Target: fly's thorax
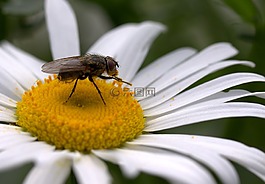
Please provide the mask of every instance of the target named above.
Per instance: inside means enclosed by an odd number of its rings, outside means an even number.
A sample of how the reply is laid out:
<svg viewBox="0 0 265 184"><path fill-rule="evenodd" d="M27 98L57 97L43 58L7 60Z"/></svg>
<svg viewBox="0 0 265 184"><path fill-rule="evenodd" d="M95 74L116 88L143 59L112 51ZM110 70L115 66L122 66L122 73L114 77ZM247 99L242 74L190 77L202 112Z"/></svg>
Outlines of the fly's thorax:
<svg viewBox="0 0 265 184"><path fill-rule="evenodd" d="M106 64L105 60L103 56L95 55L90 55L86 57L86 58L83 62L83 63L86 67L85 71L82 71L85 73L92 76L98 76L105 72L106 70Z"/></svg>
<svg viewBox="0 0 265 184"><path fill-rule="evenodd" d="M90 67L89 69L88 67L88 71L87 69L85 73L89 76L98 76L102 75L105 71L105 69L103 68L98 68Z"/></svg>
<svg viewBox="0 0 265 184"><path fill-rule="evenodd" d="M84 66L91 66L104 67L104 69L106 64L104 57L99 55L86 55L82 61L81 61Z"/></svg>

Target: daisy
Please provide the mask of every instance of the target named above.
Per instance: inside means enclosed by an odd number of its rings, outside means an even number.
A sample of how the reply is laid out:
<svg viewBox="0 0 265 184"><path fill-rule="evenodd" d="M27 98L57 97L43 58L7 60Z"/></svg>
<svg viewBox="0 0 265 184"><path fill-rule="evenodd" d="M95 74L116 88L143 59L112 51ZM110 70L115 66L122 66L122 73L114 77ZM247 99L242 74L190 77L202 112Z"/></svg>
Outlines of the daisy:
<svg viewBox="0 0 265 184"><path fill-rule="evenodd" d="M89 49L87 53L96 53L105 56L112 56L120 63L119 76L123 79L133 83L132 89L139 87L145 91L155 88L155 93L146 93L142 96L137 96L139 91L132 92L117 82L108 82L104 80L94 79L102 93L107 105L103 104L94 86L87 80L80 81L74 94L68 102L64 103L73 87L73 83L63 83L41 72L41 66L46 63L28 54L6 42L2 43L0 49L0 80L1 86L0 93L0 164L0 171L4 171L29 162L34 162L34 166L25 178L24 183L64 183L72 170L76 177L78 183L111 183L111 176L105 161L119 165L125 176L130 177L136 177L141 171L161 177L173 183L217 183L216 177L223 183L240 183L240 179L231 161L237 163L265 181L265 154L259 150L231 140L204 136L179 134L159 134L154 132L158 131L219 118L250 116L254 117L265 118L265 106L256 103L233 101L240 98L250 96L265 97L265 92L250 92L238 89L222 92L235 86L251 82L265 82L265 77L252 73L233 73L212 80L192 88L188 88L202 78L218 70L234 65L255 66L251 61L227 60L238 52L230 43L218 43L210 46L199 52L191 48L184 48L178 49L158 59L148 66L138 71L153 41L157 35L165 30L164 26L155 22L144 22L139 24L126 24L112 30L104 35ZM54 59L71 56L80 55L77 25L74 14L66 0L48 0L44 3L52 53Z"/></svg>

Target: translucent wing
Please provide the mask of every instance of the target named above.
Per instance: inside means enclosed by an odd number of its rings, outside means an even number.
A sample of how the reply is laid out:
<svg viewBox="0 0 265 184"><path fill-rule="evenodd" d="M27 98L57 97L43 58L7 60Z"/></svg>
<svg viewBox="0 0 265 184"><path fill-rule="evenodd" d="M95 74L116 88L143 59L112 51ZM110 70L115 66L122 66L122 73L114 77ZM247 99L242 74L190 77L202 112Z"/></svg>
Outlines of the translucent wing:
<svg viewBox="0 0 265 184"><path fill-rule="evenodd" d="M83 56L73 56L75 57L70 57L66 58L58 59L47 63L42 66L42 71L46 73L49 73L54 74L67 72L80 71L86 70L87 66L85 65L84 64L84 60L87 59Z"/></svg>

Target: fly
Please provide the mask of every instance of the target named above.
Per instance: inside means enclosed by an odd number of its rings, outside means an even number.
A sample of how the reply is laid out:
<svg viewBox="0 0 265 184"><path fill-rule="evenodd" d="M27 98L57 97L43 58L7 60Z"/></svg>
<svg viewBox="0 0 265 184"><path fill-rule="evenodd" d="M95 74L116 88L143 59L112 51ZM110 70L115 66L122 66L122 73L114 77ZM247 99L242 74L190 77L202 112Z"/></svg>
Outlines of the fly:
<svg viewBox="0 0 265 184"><path fill-rule="evenodd" d="M102 79L111 79L131 85L131 83L122 80L121 78L117 77L118 73L117 67L119 67L118 62L111 57L106 55L106 57L94 54L87 54L83 56L76 56L58 59L47 63L42 66L42 71L46 73L54 74L58 74L58 79L61 81L67 81L71 80L75 82L71 92L66 102L69 100L75 91L78 81L79 80L83 80L87 78L92 82L100 96L105 106L106 104L100 90L94 81L92 77L98 77ZM101 75L106 72L108 76Z"/></svg>

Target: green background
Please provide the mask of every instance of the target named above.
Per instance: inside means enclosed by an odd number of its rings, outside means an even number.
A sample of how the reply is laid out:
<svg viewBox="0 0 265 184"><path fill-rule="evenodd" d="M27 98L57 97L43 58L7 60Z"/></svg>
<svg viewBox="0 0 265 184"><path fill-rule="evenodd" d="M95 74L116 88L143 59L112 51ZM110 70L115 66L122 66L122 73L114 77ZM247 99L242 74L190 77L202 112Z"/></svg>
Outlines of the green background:
<svg viewBox="0 0 265 184"><path fill-rule="evenodd" d="M256 62L256 68L251 68L235 66L215 73L203 79L198 83L203 82L221 75L236 71L248 71L265 75L265 0L259 0L160 0L110 0L106 1L100 0L69 0L76 14L79 26L82 53L85 53L88 48L104 33L112 28L125 23L132 22L139 22L147 20L159 21L167 26L167 31L159 36L154 43L145 61L144 66L151 62L156 58L165 54L179 47L188 46L201 49L213 43L222 41L230 42L239 50L239 54L234 58L244 60L250 60ZM42 59L47 61L51 60L51 54L49 49L49 45L43 10L43 0L8 0L0 2L1 9L0 20L0 40L7 40L26 51ZM162 133L185 133L214 136L236 140L265 151L265 120L256 118L232 118L206 122L182 127L165 131ZM150 175L142 174L136 179L133 180L122 177L119 169L116 165L109 164L114 178L114 183L152 183L165 182L164 180ZM10 172L0 174L0 178L4 178L11 183L19 183L31 166L30 164L24 167L11 171L12 175L17 177L10 177ZM255 176L236 164L242 183L264 183ZM265 87L264 83L256 83L239 86L250 91L265 91ZM254 98L246 98L245 101L253 101L265 104L265 100ZM67 183L75 183L75 179L72 175Z"/></svg>

